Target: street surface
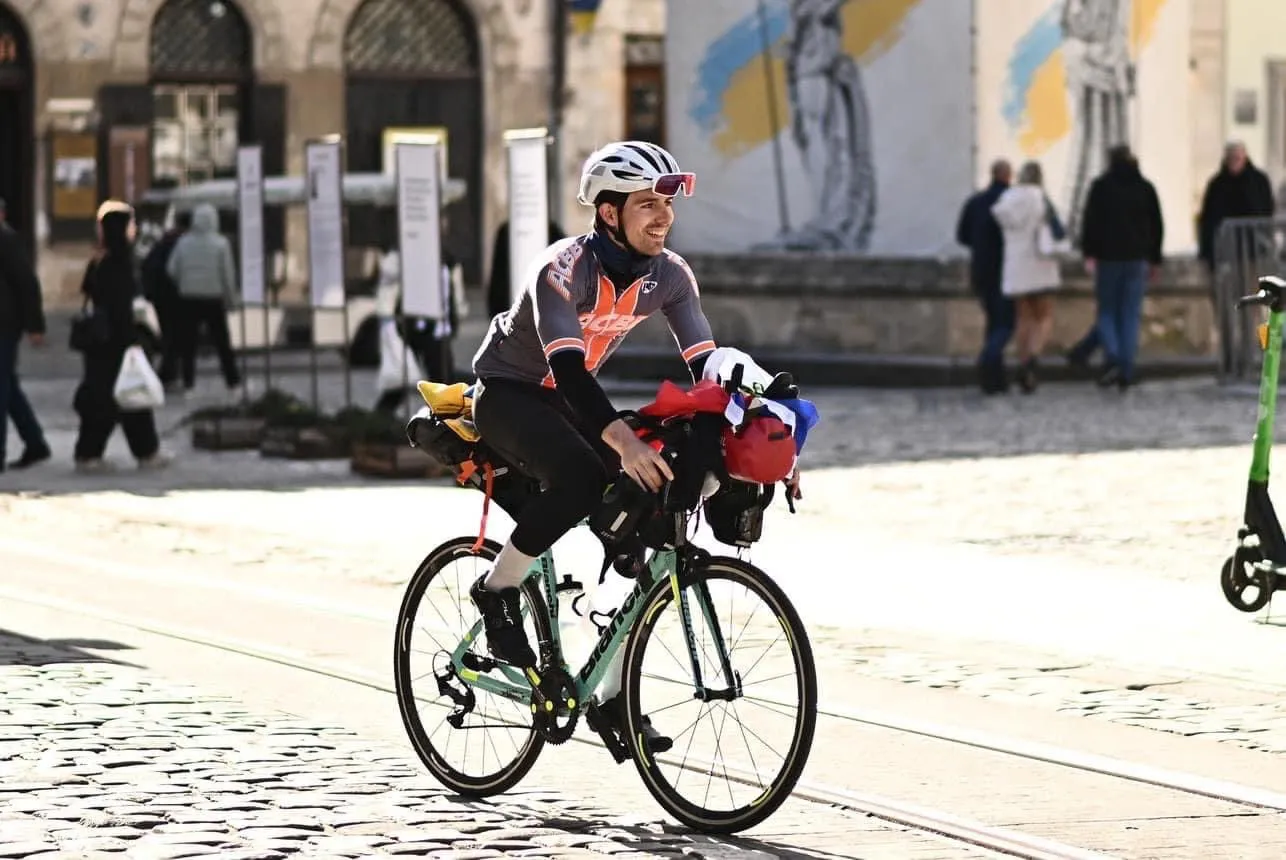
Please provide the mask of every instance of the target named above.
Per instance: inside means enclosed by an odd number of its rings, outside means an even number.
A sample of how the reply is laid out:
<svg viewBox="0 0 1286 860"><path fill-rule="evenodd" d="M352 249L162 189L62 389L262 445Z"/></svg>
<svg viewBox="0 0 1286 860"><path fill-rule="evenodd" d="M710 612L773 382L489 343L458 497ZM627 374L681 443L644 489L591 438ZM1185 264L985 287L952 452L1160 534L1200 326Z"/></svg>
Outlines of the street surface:
<svg viewBox="0 0 1286 860"><path fill-rule="evenodd" d="M992 857L994 852L800 796L742 837L693 835L665 817L628 763L614 768L604 750L582 743L549 748L518 789L488 801L467 801L443 791L409 750L391 694L353 679L392 686L393 622L404 585L422 557L446 537L476 533L482 495L444 482L384 482L351 476L346 462L287 463L244 452L192 452L184 413L221 397L208 363L195 398L163 408L158 419L178 462L164 473L135 471L120 437L108 449L120 472L86 477L71 471L73 380L38 371L28 386L56 450L56 461L29 472L0 474L0 857L278 857L439 856ZM816 788L882 797L1115 857L1281 857L1286 851L1283 813L854 722L875 712L1071 750L1272 792L1286 792L1286 667L1280 659L1286 604L1251 617L1228 607L1218 589L1218 567L1233 545L1248 467L1255 398L1204 379L1146 384L1124 396L1085 384L1048 385L1033 396L982 400L973 390L811 391L824 419L810 439L800 514L775 503L751 559L777 578L808 624L819 671L822 714L804 782ZM574 534L556 548L558 562L590 578L597 569L592 538ZM340 375L326 371L319 392L332 407L344 399ZM307 395L310 382L297 365L277 382ZM353 374L355 397L369 404L372 372ZM494 508L487 533L502 540L511 524ZM622 408L646 400L636 387L614 397Z"/></svg>

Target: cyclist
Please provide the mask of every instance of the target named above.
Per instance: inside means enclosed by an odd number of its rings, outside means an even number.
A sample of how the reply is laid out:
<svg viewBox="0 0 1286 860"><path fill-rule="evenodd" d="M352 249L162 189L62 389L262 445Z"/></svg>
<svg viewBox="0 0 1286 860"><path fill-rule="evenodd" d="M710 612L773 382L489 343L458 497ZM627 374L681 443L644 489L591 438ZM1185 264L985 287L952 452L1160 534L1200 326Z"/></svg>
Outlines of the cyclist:
<svg viewBox="0 0 1286 860"><path fill-rule="evenodd" d="M595 209L593 231L551 244L527 270L524 290L509 310L494 317L472 364L478 382L473 408L475 424L488 446L545 485L546 491L517 516L515 528L489 572L476 581L469 592L483 618L490 653L506 662L528 668L538 662L522 626L518 588L534 560L597 507L609 482L622 471L644 488L658 492L674 475L660 453L641 441L618 415L594 375L633 327L657 311L664 314L695 379L699 379L704 361L715 348L710 326L701 308L696 280L683 258L663 247L674 220L673 199L679 193L692 196L696 176L681 171L672 154L648 142L622 141L609 144L588 156L579 182L578 201ZM620 731L625 726L615 693L601 708ZM651 748L659 753L671 745L645 722Z"/></svg>

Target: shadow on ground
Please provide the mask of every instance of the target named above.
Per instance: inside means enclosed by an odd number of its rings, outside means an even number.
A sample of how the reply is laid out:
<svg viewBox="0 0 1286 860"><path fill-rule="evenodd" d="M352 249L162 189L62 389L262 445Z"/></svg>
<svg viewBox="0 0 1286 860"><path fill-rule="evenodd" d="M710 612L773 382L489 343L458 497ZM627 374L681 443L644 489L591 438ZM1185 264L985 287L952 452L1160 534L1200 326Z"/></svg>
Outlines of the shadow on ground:
<svg viewBox="0 0 1286 860"><path fill-rule="evenodd" d="M0 628L0 666L44 666L62 664L104 663L141 668L137 664L104 656L92 651L134 651L134 646L114 641L70 638L58 639L41 639Z"/></svg>

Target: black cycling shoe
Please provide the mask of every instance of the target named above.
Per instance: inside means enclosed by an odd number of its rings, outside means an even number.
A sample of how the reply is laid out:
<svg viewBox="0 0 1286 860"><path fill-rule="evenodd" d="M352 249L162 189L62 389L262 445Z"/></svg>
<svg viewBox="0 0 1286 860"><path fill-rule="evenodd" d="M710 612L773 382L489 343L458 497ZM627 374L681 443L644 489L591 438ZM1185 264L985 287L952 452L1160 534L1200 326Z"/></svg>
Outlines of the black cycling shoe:
<svg viewBox="0 0 1286 860"><path fill-rule="evenodd" d="M537 659L529 643L522 624L519 589L513 586L496 592L484 587L485 574L471 586L469 594L483 618L489 652L497 659L522 668L536 668Z"/></svg>
<svg viewBox="0 0 1286 860"><path fill-rule="evenodd" d="M618 737L625 737L626 723L622 705L619 695L598 705L598 709L609 721ZM650 753L663 753L671 749L673 745L673 739L663 735L653 727L648 716L642 715L642 728Z"/></svg>

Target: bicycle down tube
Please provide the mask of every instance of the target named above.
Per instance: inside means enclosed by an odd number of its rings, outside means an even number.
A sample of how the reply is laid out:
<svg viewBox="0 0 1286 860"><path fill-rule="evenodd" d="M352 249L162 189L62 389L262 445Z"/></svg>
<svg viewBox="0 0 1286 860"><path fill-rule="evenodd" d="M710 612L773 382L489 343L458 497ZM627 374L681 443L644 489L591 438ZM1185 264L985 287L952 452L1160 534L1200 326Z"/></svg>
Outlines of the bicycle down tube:
<svg viewBox="0 0 1286 860"><path fill-rule="evenodd" d="M669 549L656 552L647 565L652 577L647 581L641 576L603 630L583 666L572 674L575 681L578 702L585 702L590 694L599 687L612 660L622 646L627 633L634 628L656 583L668 578L679 608L692 666L695 687L699 696L709 696L701 676L699 656L686 589L680 587L676 551ZM453 651L451 657L456 673L467 684L516 702L525 703L531 698L531 687L517 668L497 663L509 681L487 676L465 666L463 660L470 646L483 633L480 619L473 625ZM540 575L551 624L551 633L558 652L562 653L561 633L558 622L559 604L556 591L557 578L552 553L546 552L533 565L532 575ZM702 581L694 590L703 616L715 636L720 665L731 685L733 677L726 645L721 635L708 590ZM732 689L714 697L722 698L736 695Z"/></svg>

